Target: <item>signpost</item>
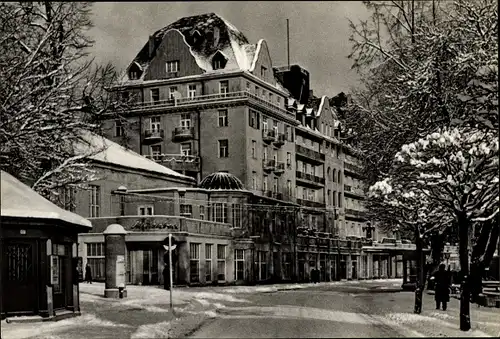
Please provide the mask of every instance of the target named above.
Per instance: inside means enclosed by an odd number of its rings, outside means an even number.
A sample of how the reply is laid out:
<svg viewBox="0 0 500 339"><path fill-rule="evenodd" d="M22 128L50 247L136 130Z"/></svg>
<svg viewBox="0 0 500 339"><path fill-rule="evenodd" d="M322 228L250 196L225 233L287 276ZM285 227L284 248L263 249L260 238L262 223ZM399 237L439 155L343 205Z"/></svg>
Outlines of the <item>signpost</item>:
<svg viewBox="0 0 500 339"><path fill-rule="evenodd" d="M173 279L172 258L172 251L176 249L177 245L172 245L172 235L171 232L168 236L168 246L164 245L165 250L167 250L169 254L168 256L169 258L169 281L170 289L169 287L170 295L170 308L173 312L173 297L172 293L173 287Z"/></svg>

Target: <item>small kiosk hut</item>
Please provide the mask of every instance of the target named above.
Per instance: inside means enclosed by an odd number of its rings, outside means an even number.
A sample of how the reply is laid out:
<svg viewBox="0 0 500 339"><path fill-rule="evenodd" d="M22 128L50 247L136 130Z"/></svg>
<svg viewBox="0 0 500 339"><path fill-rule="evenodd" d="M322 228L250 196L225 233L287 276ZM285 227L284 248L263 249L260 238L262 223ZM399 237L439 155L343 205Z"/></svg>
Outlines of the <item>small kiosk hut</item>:
<svg viewBox="0 0 500 339"><path fill-rule="evenodd" d="M78 215L62 209L43 197L8 173L1 171L1 220L0 239L1 245L0 258L1 274L0 287L1 297L0 310L1 318L28 315L52 319L79 314L79 300L77 262L77 234L91 230L91 223Z"/></svg>

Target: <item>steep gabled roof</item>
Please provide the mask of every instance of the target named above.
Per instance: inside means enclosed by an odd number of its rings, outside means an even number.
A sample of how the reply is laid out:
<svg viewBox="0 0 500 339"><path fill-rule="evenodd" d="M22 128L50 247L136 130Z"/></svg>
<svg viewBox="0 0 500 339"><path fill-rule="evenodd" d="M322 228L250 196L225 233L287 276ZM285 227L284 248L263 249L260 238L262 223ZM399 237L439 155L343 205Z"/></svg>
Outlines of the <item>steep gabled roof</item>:
<svg viewBox="0 0 500 339"><path fill-rule="evenodd" d="M120 78L122 84L133 84L142 82L144 77L151 62L155 56L156 51L169 31L177 31L183 35L185 42L198 65L205 73L242 70L252 72L259 54L263 40L259 40L256 44L250 44L246 37L232 24L215 13L205 14L181 18L173 23L155 32L150 38L154 43L152 56L150 52L149 40L144 45L132 62L137 63L144 71L140 78L136 80L129 80L127 72L124 72ZM218 50L228 59L224 69L213 70L211 59ZM200 33L200 37L198 42L194 42L193 35L196 32ZM279 83L276 88L283 90L285 88ZM217 40L214 35L217 29Z"/></svg>

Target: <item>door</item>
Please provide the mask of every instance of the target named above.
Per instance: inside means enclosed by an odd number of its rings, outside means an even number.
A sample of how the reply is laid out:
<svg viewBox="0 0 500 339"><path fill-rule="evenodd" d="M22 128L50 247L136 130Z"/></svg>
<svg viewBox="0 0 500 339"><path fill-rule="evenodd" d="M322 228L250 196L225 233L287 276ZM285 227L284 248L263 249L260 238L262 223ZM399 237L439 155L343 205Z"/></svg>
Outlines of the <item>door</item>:
<svg viewBox="0 0 500 339"><path fill-rule="evenodd" d="M148 250L143 250L143 276L142 285L155 285L159 284L159 272L158 268L159 264L158 255L158 249L152 249Z"/></svg>
<svg viewBox="0 0 500 339"><path fill-rule="evenodd" d="M3 254L2 280L3 284L3 312L7 313L14 313L19 312L36 314L38 311L38 285L39 281L38 272L38 242L34 239L4 239Z"/></svg>

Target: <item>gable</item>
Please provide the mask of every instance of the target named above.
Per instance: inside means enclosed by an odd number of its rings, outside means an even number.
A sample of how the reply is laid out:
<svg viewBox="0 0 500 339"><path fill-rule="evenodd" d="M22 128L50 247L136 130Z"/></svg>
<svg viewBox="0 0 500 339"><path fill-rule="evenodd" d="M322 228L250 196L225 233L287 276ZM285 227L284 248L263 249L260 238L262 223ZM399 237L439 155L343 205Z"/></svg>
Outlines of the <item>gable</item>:
<svg viewBox="0 0 500 339"><path fill-rule="evenodd" d="M190 50L189 46L186 42L183 34L176 30L171 30L166 32L161 43L156 50L155 55L146 72L144 79L147 80L154 80L202 74L203 70L198 65ZM171 62L174 61L179 61L179 67L177 72L172 73L167 73L167 62Z"/></svg>
<svg viewBox="0 0 500 339"><path fill-rule="evenodd" d="M276 81L274 77L274 73L272 65L272 62L267 44L265 40L261 39L257 44L257 48L255 52L254 59L252 62L250 72L257 77L266 82L275 85ZM265 74L263 74L263 68L265 68Z"/></svg>

